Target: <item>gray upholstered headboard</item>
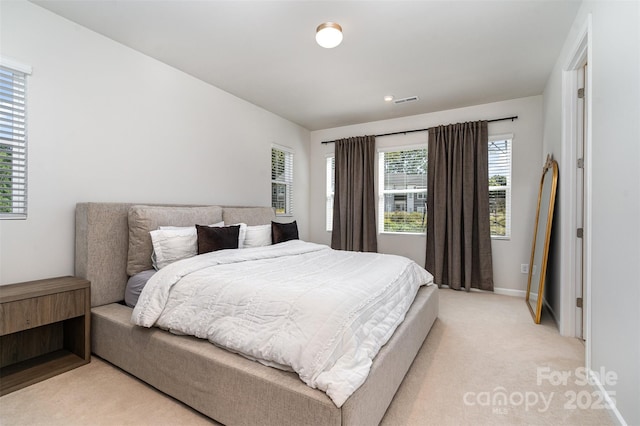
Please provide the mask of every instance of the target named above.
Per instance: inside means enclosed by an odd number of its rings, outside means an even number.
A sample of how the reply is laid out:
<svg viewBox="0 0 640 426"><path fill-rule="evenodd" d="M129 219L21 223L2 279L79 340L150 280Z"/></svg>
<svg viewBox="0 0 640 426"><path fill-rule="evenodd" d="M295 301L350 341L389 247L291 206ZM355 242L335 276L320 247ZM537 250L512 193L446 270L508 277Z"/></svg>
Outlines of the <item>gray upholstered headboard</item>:
<svg viewBox="0 0 640 426"><path fill-rule="evenodd" d="M78 203L76 207L75 240L75 275L91 280L91 306L98 306L123 300L128 277L126 273L129 241L128 213L131 206L136 205L160 205L141 203ZM252 225L268 224L276 218L272 207L223 207L223 219L227 223L235 223L242 222ZM167 207L196 207L187 205L166 204Z"/></svg>

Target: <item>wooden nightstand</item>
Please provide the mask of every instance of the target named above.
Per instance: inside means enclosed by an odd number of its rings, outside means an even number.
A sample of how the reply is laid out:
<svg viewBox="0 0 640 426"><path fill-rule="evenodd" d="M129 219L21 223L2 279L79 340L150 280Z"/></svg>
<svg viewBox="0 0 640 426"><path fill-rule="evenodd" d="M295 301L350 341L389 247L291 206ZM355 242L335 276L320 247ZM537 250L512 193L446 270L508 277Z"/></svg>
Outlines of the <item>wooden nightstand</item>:
<svg viewBox="0 0 640 426"><path fill-rule="evenodd" d="M73 277L54 278L0 286L0 395L6 394L72 369L90 362L90 282L84 279Z"/></svg>

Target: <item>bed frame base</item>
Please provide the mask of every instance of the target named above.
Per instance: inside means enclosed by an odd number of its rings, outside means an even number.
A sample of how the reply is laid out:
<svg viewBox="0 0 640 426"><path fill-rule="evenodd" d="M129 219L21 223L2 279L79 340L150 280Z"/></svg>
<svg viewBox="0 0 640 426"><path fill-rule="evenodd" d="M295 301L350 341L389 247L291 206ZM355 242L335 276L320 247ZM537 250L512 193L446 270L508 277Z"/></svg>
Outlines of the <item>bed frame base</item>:
<svg viewBox="0 0 640 426"><path fill-rule="evenodd" d="M206 341L188 336L177 336L159 329L148 329L131 325L132 309L116 302L124 296L128 227L126 217L130 203L82 203L76 207L76 274L91 281L92 291L92 352L100 357L219 422L229 425L374 425L380 422L438 315L438 290L434 285L421 288L404 321L374 359L369 376L362 386L352 394L341 408L336 407L325 393L307 386L295 374L268 367L217 347ZM267 221L271 211L253 211L253 216L266 216L259 220ZM239 209L229 209L229 214L238 214Z"/></svg>

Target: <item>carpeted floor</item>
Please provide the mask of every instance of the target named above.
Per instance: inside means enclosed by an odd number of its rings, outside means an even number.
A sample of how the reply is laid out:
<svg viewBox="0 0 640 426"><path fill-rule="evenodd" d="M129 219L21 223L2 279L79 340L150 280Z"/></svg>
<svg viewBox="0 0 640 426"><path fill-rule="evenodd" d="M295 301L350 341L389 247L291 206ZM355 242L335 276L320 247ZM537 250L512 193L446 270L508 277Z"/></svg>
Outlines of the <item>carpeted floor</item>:
<svg viewBox="0 0 640 426"><path fill-rule="evenodd" d="M450 290L440 290L440 315L382 421L382 425L489 425L512 424L560 425L612 425L616 423L595 389L588 384L583 385L581 368L584 363L584 346L581 341L560 336L555 326L547 316L541 325L534 325L523 299L478 292L467 293ZM92 363L0 398L0 425L185 425L216 424L211 420L94 356ZM559 380L563 373L567 380Z"/></svg>

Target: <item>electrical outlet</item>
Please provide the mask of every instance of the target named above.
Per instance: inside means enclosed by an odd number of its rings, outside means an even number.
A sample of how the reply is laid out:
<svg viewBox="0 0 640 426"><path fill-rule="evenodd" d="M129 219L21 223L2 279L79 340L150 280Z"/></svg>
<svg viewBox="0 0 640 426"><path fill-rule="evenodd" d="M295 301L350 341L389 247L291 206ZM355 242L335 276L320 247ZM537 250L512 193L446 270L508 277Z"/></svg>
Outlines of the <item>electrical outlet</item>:
<svg viewBox="0 0 640 426"><path fill-rule="evenodd" d="M529 270L529 265L527 264L521 264L521 266L520 270L522 274L528 274Z"/></svg>

